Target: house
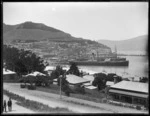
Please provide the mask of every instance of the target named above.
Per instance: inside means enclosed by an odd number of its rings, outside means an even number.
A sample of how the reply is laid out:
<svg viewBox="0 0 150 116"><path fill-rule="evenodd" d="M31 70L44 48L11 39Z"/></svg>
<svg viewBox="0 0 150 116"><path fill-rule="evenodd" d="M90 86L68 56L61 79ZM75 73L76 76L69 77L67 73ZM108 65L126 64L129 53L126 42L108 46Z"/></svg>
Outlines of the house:
<svg viewBox="0 0 150 116"><path fill-rule="evenodd" d="M3 68L3 81L16 81L18 78L16 72L14 72L5 68Z"/></svg>
<svg viewBox="0 0 150 116"><path fill-rule="evenodd" d="M117 84L111 86L109 90L109 96L111 96L113 100L127 103L139 105L145 106L146 104L147 102L148 104L148 96L149 98L148 91L148 83L144 83L129 81L122 81L118 83L115 83Z"/></svg>
<svg viewBox="0 0 150 116"><path fill-rule="evenodd" d="M89 80L91 85L92 85L93 80L94 82L95 77L92 75L87 75L83 76L83 78Z"/></svg>
<svg viewBox="0 0 150 116"><path fill-rule="evenodd" d="M49 75L51 75L52 71L56 69L56 67L52 66L48 66L43 70L47 72L48 72Z"/></svg>
<svg viewBox="0 0 150 116"><path fill-rule="evenodd" d="M68 84L75 85L81 85L85 83L89 83L91 81L86 79L85 79L81 77L75 75L69 74L70 75L66 75L66 80L70 83Z"/></svg>
<svg viewBox="0 0 150 116"><path fill-rule="evenodd" d="M69 83L69 85L73 87L74 86L80 86L86 83L89 83L90 81L81 77L75 75L69 74L70 75L66 75L66 79ZM54 84L57 84L57 79L53 79Z"/></svg>
<svg viewBox="0 0 150 116"><path fill-rule="evenodd" d="M26 75L27 76L35 76L39 75L42 76L46 76L46 75L37 71L34 72Z"/></svg>
<svg viewBox="0 0 150 116"><path fill-rule="evenodd" d="M95 77L92 75L86 75L84 76L83 77L83 78L89 80L90 82L89 83L85 83L83 84L86 89L94 90L98 88L92 85L93 80L94 82Z"/></svg>

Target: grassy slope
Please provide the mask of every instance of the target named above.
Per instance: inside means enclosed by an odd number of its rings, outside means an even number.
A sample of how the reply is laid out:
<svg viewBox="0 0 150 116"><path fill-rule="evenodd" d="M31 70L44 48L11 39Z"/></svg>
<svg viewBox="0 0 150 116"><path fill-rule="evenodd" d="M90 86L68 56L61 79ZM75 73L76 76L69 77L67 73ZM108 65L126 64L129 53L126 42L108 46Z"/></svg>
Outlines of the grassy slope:
<svg viewBox="0 0 150 116"><path fill-rule="evenodd" d="M86 89L86 94L79 94L75 93L77 94L71 93L70 96L72 97L81 99L86 100L92 101L95 102L101 102L104 97L105 99L105 94L97 91L98 90L90 90ZM51 86L47 88L45 87L37 87L37 90L40 91L51 93L60 94L59 91L59 89L60 91L59 86L52 84L53 85L49 85ZM63 92L61 93L64 95L65 95Z"/></svg>

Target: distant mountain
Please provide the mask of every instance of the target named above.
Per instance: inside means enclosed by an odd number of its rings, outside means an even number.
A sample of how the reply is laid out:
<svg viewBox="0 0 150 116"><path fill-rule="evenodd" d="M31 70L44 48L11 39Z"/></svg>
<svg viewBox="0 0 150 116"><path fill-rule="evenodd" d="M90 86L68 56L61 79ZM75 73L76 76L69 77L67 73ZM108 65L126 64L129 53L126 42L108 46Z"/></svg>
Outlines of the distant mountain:
<svg viewBox="0 0 150 116"><path fill-rule="evenodd" d="M130 52L134 53L135 52L143 52L147 51L148 43L148 35L141 35L143 36L139 36L131 39L125 40L116 41L106 40L99 40L98 42L106 45L112 49L112 51L115 51L115 46L116 44L117 51L121 51L123 53Z"/></svg>
<svg viewBox="0 0 150 116"><path fill-rule="evenodd" d="M34 40L38 41L47 40L56 40L65 41L63 40L68 41L88 41L89 43L93 43L93 44L97 43L98 44L102 47L110 49L110 48L105 45L99 43L94 41L88 40L81 38L74 37L69 34L62 31L54 28L52 27L47 26L44 24L40 23L36 23L29 21L19 24L15 25L9 25L3 24L3 42L6 43L10 43L17 40L17 41L19 40L23 41Z"/></svg>

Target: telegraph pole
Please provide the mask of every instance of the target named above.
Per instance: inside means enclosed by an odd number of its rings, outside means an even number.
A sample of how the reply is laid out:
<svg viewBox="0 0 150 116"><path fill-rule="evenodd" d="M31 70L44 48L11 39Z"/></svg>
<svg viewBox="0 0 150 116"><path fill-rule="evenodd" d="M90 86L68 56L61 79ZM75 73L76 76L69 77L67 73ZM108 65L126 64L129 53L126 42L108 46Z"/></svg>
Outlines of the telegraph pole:
<svg viewBox="0 0 150 116"><path fill-rule="evenodd" d="M62 80L61 79L62 77L60 75L60 100L62 98L61 91L62 81L61 83Z"/></svg>

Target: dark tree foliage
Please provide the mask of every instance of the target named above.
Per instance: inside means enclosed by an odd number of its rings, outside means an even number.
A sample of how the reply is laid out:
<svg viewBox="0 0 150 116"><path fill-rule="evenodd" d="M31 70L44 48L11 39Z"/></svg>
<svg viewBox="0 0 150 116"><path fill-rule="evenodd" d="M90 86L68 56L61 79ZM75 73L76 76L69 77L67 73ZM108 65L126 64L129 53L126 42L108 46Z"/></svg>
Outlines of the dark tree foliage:
<svg viewBox="0 0 150 116"><path fill-rule="evenodd" d="M94 80L92 83L93 86L98 86L98 90L101 90L105 88L106 87L106 83L107 75L103 73L96 73L98 74L94 74L95 79Z"/></svg>
<svg viewBox="0 0 150 116"><path fill-rule="evenodd" d="M107 81L113 81L113 83L115 79L117 83L118 82L122 81L122 78L114 73L109 73L107 76Z"/></svg>
<svg viewBox="0 0 150 116"><path fill-rule="evenodd" d="M44 62L41 58L36 56L36 54L35 54L30 51L26 51L22 49L20 50L14 47L9 46L5 45L3 45L3 60L5 63L7 68L16 72L19 74L25 74L33 72L31 71L36 71L43 72L45 67Z"/></svg>
<svg viewBox="0 0 150 116"><path fill-rule="evenodd" d="M139 82L141 82L145 83L149 81L147 77L142 77L141 79L141 76Z"/></svg>
<svg viewBox="0 0 150 116"><path fill-rule="evenodd" d="M80 76L80 73L78 68L76 64L74 63L72 63L69 70L66 72L69 74L73 74L77 76Z"/></svg>
<svg viewBox="0 0 150 116"><path fill-rule="evenodd" d="M72 91L69 86L69 83L66 79L65 73L62 77L61 75L57 80L58 84L59 87L60 85L60 81L61 83L61 88L64 93L65 91L65 93L68 97L71 91L72 93Z"/></svg>
<svg viewBox="0 0 150 116"><path fill-rule="evenodd" d="M114 81L114 76L116 76L116 74L114 73L109 73L107 76L107 81Z"/></svg>
<svg viewBox="0 0 150 116"><path fill-rule="evenodd" d="M61 66L57 65L55 70L53 71L52 71L51 75L51 79L55 79L59 77L60 75L64 75L65 71L63 70Z"/></svg>

